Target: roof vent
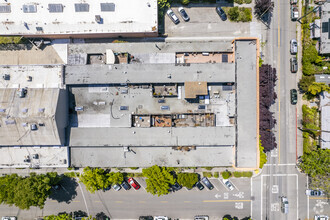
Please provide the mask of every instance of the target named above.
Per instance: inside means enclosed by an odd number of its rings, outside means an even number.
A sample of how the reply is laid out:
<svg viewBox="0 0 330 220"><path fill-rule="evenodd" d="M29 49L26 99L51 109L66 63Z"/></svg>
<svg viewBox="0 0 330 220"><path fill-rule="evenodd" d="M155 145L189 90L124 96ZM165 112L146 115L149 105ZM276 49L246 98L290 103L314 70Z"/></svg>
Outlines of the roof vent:
<svg viewBox="0 0 330 220"><path fill-rule="evenodd" d="M38 130L38 128L36 124L31 124L30 129L33 131Z"/></svg>
<svg viewBox="0 0 330 220"><path fill-rule="evenodd" d="M4 80L10 80L10 74L4 74L3 77Z"/></svg>
<svg viewBox="0 0 330 220"><path fill-rule="evenodd" d="M95 15L95 20L98 24L102 24L102 20L103 20L100 15Z"/></svg>
<svg viewBox="0 0 330 220"><path fill-rule="evenodd" d="M45 108L40 108L39 107L38 112L43 113L45 110Z"/></svg>
<svg viewBox="0 0 330 220"><path fill-rule="evenodd" d="M0 108L0 112L3 113L7 112L6 111L6 109L2 108Z"/></svg>
<svg viewBox="0 0 330 220"><path fill-rule="evenodd" d="M26 96L27 90L25 88L21 88L20 90L19 88L18 95L20 98L24 98Z"/></svg>
<svg viewBox="0 0 330 220"><path fill-rule="evenodd" d="M23 113L27 113L28 112L28 108L23 108L22 111Z"/></svg>
<svg viewBox="0 0 330 220"><path fill-rule="evenodd" d="M82 106L80 107L75 107L75 111L84 111L84 107Z"/></svg>

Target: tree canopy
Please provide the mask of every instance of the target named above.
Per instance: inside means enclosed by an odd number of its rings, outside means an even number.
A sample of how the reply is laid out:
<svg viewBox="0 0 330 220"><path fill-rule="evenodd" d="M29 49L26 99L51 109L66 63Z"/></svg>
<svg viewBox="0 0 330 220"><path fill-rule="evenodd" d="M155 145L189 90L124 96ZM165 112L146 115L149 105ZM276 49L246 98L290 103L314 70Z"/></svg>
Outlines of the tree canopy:
<svg viewBox="0 0 330 220"><path fill-rule="evenodd" d="M57 184L61 179L55 171L50 173L37 175L36 173L32 173L27 177L18 176L17 174L13 174L0 177L0 203L11 205L15 205L21 209L28 209L32 206L38 207L42 209L48 196L51 194L51 186Z"/></svg>
<svg viewBox="0 0 330 220"><path fill-rule="evenodd" d="M144 168L142 171L143 175L147 178L146 181L147 184L146 191L154 195L158 194L158 196L167 194L169 193L170 185L176 184L175 183L175 179L171 173L170 172L174 170L171 168L164 167L160 167L156 165L153 166L148 168Z"/></svg>
<svg viewBox="0 0 330 220"><path fill-rule="evenodd" d="M181 185L188 188L189 189L193 188L193 186L197 183L198 179L198 174L196 173L179 173L177 176L177 182Z"/></svg>
<svg viewBox="0 0 330 220"><path fill-rule="evenodd" d="M84 173L80 175L80 181L85 185L87 190L92 193L100 189L102 189L106 188L111 185L111 183L110 174L105 172L105 170L101 168L93 168L87 167L83 169Z"/></svg>

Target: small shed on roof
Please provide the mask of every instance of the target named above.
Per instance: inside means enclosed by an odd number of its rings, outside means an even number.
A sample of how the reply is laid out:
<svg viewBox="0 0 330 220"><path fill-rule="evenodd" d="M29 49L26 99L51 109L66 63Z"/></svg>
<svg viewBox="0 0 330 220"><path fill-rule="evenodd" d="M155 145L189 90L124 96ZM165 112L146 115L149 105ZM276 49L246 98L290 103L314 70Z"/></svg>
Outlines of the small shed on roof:
<svg viewBox="0 0 330 220"><path fill-rule="evenodd" d="M114 53L111 49L107 49L106 52L106 64L115 64L115 58L116 60Z"/></svg>
<svg viewBox="0 0 330 220"><path fill-rule="evenodd" d="M185 91L185 98L188 99L194 99L199 95L208 95L208 93L207 82L186 82L184 83Z"/></svg>

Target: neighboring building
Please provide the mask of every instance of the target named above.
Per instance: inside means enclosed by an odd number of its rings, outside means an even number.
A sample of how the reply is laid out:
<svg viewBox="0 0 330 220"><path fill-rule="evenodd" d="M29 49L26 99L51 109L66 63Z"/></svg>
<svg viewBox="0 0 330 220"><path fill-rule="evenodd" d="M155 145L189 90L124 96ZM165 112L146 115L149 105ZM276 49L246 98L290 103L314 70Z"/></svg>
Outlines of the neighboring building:
<svg viewBox="0 0 330 220"><path fill-rule="evenodd" d="M158 13L157 0L114 0L110 2L99 0L90 0L80 1L68 0L62 1L58 0L54 1L50 0L37 1L21 0L7 0L0 4L0 21L2 25L0 27L0 33L7 36L16 35L28 37L63 38L83 38L106 37L152 37L158 35Z"/></svg>
<svg viewBox="0 0 330 220"><path fill-rule="evenodd" d="M321 34L319 50L320 55L321 54L329 54L330 52L330 3L326 2L321 6L321 26L320 30Z"/></svg>
<svg viewBox="0 0 330 220"><path fill-rule="evenodd" d="M183 43L179 45L168 43L157 43L157 47L152 43L120 44L105 44L98 48L74 45L69 49L72 62L65 67L65 81L70 93L70 131L71 165L79 167L89 166L128 167L135 166L144 167L156 164L166 166L235 166L243 168L257 168L257 162L259 138L257 56L257 45L255 40L241 40L233 44L229 41L225 43ZM140 50L145 47L146 53ZM235 47L235 53L231 50Z"/></svg>
<svg viewBox="0 0 330 220"><path fill-rule="evenodd" d="M320 101L321 121L321 128L322 132L321 133L320 144L322 149L330 149L330 95L329 93L324 91L320 96Z"/></svg>
<svg viewBox="0 0 330 220"><path fill-rule="evenodd" d="M330 83L330 75L328 74L316 74L314 75L315 77L315 81L319 83L324 83L329 85Z"/></svg>
<svg viewBox="0 0 330 220"><path fill-rule="evenodd" d="M66 139L66 130L68 119L68 96L65 88L63 84L63 67L55 65L32 66L0 66L0 152L0 168L28 167L32 168L47 167L68 167L68 150L65 145Z"/></svg>

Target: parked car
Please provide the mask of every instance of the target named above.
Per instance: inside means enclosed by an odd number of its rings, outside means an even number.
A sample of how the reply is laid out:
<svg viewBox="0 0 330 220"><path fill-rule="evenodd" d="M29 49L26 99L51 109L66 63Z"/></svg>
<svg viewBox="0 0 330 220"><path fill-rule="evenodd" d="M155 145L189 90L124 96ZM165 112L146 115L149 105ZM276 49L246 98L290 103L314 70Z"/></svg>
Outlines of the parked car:
<svg viewBox="0 0 330 220"><path fill-rule="evenodd" d="M124 180L121 185L125 190L127 190L131 189L131 186Z"/></svg>
<svg viewBox="0 0 330 220"><path fill-rule="evenodd" d="M290 92L290 96L291 104L293 105L297 104L297 90L295 89L291 89Z"/></svg>
<svg viewBox="0 0 330 220"><path fill-rule="evenodd" d="M153 220L153 216L141 216L140 215L139 220Z"/></svg>
<svg viewBox="0 0 330 220"><path fill-rule="evenodd" d="M168 106L161 106L160 109L163 110L170 110L170 107Z"/></svg>
<svg viewBox="0 0 330 220"><path fill-rule="evenodd" d="M17 220L17 217L15 216L5 216L4 218L3 216L1 220Z"/></svg>
<svg viewBox="0 0 330 220"><path fill-rule="evenodd" d="M179 12L181 17L182 17L185 22L186 20L186 22L190 20L190 18L186 12L183 7L179 7L178 9L178 13Z"/></svg>
<svg viewBox="0 0 330 220"><path fill-rule="evenodd" d="M176 182L175 184L171 186L172 190L172 191L176 191L181 189L183 187Z"/></svg>
<svg viewBox="0 0 330 220"><path fill-rule="evenodd" d="M299 11L297 5L293 4L291 6L291 20L295 21L296 20L299 18Z"/></svg>
<svg viewBox="0 0 330 220"><path fill-rule="evenodd" d="M322 196L325 194L320 190L315 190L307 189L306 191L306 195L311 196Z"/></svg>
<svg viewBox="0 0 330 220"><path fill-rule="evenodd" d="M281 210L284 214L288 214L289 209L289 205L287 197L283 196L281 198Z"/></svg>
<svg viewBox="0 0 330 220"><path fill-rule="evenodd" d="M194 220L209 220L209 216L205 215L198 215L194 217Z"/></svg>
<svg viewBox="0 0 330 220"><path fill-rule="evenodd" d="M159 98L158 103L165 103L165 99L160 99Z"/></svg>
<svg viewBox="0 0 330 220"><path fill-rule="evenodd" d="M123 111L124 110L128 110L130 108L127 106L120 106L119 110Z"/></svg>
<svg viewBox="0 0 330 220"><path fill-rule="evenodd" d="M180 21L177 16L176 16L172 10L173 9L168 9L167 12L167 14L174 23L176 24L180 23Z"/></svg>
<svg viewBox="0 0 330 220"><path fill-rule="evenodd" d="M227 16L224 10L219 6L220 7L216 7L216 11L220 17L222 21L226 21L227 20Z"/></svg>
<svg viewBox="0 0 330 220"><path fill-rule="evenodd" d="M111 185L109 185L109 186L103 189L103 191L107 191L111 189Z"/></svg>
<svg viewBox="0 0 330 220"><path fill-rule="evenodd" d="M128 179L129 184L136 190L140 189L140 185L136 180L131 177L131 178Z"/></svg>
<svg viewBox="0 0 330 220"><path fill-rule="evenodd" d="M199 190L203 190L204 188L204 186L198 181L195 185Z"/></svg>
<svg viewBox="0 0 330 220"><path fill-rule="evenodd" d="M292 57L290 60L290 68L292 73L296 73L298 69L297 57L296 59L296 57Z"/></svg>
<svg viewBox="0 0 330 220"><path fill-rule="evenodd" d="M165 216L156 216L155 215L154 220L168 220L169 218Z"/></svg>
<svg viewBox="0 0 330 220"><path fill-rule="evenodd" d="M112 188L116 191L119 191L121 188L122 187L118 184L114 184L113 186L112 184Z"/></svg>
<svg viewBox="0 0 330 220"><path fill-rule="evenodd" d="M233 184L228 180L230 179L222 179L223 182L229 190L234 190Z"/></svg>
<svg viewBox="0 0 330 220"><path fill-rule="evenodd" d="M290 4L292 5L293 4L297 4L298 0L290 0Z"/></svg>
<svg viewBox="0 0 330 220"><path fill-rule="evenodd" d="M209 181L207 177L203 177L202 180L202 181L206 187L210 190L212 190L214 188L213 184Z"/></svg>
<svg viewBox="0 0 330 220"><path fill-rule="evenodd" d="M298 49L297 47L297 43L296 39L292 39L290 42L290 50L291 54L296 54Z"/></svg>
<svg viewBox="0 0 330 220"><path fill-rule="evenodd" d="M329 217L324 215L316 215L315 217L314 215L314 220L329 220Z"/></svg>

